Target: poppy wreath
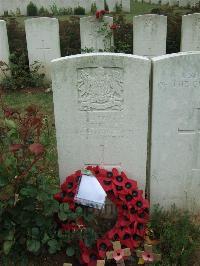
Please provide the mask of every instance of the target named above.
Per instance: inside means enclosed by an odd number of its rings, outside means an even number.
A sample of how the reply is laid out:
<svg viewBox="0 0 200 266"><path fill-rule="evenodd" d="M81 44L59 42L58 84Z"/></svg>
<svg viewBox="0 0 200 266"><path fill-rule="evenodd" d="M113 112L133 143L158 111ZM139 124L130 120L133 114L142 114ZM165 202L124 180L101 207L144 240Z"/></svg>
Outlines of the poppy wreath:
<svg viewBox="0 0 200 266"><path fill-rule="evenodd" d="M82 240L79 241L80 253L80 261L83 265L96 266L96 259L104 259L106 256L106 252L112 250L112 241L120 241L122 248L130 248L132 252L138 247L143 240L147 229L146 225L149 219L149 201L143 197L143 191L138 189L136 181L128 178L124 172L119 172L115 167L110 171L104 169L97 166L88 166L87 168L97 179L105 191L109 199L116 205L117 211L117 220L113 228L106 233L96 241L95 247L89 249ZM77 205L74 200L75 195L76 195L81 175L81 171L80 170L67 177L61 186L61 192L57 193L54 198L61 203L66 202L68 203L71 210L76 211ZM70 230L71 228L63 224L62 229L65 230Z"/></svg>

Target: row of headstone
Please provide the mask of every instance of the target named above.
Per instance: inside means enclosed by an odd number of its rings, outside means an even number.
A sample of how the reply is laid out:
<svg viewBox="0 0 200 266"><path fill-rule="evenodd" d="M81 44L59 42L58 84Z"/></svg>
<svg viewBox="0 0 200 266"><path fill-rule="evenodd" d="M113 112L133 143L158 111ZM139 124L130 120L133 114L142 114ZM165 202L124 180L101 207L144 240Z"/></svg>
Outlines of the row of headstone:
<svg viewBox="0 0 200 266"><path fill-rule="evenodd" d="M53 60L52 65L53 93L58 153L59 170L61 182L69 174L87 165L99 165L109 169L115 167L126 172L130 178L138 180L139 187L144 189L146 182L146 172L150 172L151 205L158 203L167 208L174 204L183 209L196 210L200 207L200 92L200 52L186 52L156 57L151 60L144 57L132 55L104 53L88 54L71 56ZM149 113L149 103L152 111ZM149 81L151 75L153 81Z"/></svg>
<svg viewBox="0 0 200 266"><path fill-rule="evenodd" d="M162 5L176 6L183 7L194 7L198 5L199 5L200 1L198 0L136 0L135 2L147 3L159 5L159 4Z"/></svg>
<svg viewBox="0 0 200 266"><path fill-rule="evenodd" d="M92 5L95 4L97 9L100 10L105 9L104 0L39 0L41 1L35 0L31 0L33 1L27 0L1 0L0 7L0 15L4 15L4 12L8 12L9 14L14 13L14 14L18 13L22 15L27 15L27 7L30 2L34 3L37 7L39 10L42 6L43 7L49 11L50 12L51 12L51 8L56 5L57 9L64 8L69 9L69 8L73 9L78 7L80 6L84 8L86 13L90 13ZM124 12L130 12L130 0L107 0L107 5L108 7L110 12L115 11L117 7L121 7Z"/></svg>
<svg viewBox="0 0 200 266"><path fill-rule="evenodd" d="M42 65L41 72L45 73L48 81L50 78L50 61L61 56L60 50L59 25L57 18L41 18L26 19L25 23L27 46L30 66L36 61ZM149 15L143 15L134 17L133 22L133 54L152 57L166 54L167 16L156 15L151 14ZM113 33L110 27L113 22L113 18L105 16L103 20L98 20L93 17L84 17L80 19L81 48L83 52L87 52L91 51L95 52L102 51L109 51L113 44ZM182 23L182 28L181 51L200 51L200 13L195 13L189 15L183 16ZM0 61L8 62L9 54L8 40L5 21L0 21L0 42L1 46L0 57Z"/></svg>

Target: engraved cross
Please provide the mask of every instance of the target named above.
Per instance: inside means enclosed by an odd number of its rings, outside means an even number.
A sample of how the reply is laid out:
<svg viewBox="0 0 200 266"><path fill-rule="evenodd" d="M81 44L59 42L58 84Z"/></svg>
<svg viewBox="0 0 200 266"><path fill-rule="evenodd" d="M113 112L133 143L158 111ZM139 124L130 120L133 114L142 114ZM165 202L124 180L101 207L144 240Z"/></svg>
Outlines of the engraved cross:
<svg viewBox="0 0 200 266"><path fill-rule="evenodd" d="M42 40L42 47L39 47L35 49L41 50L44 58L44 62L46 62L46 56L45 58L46 52L47 51L52 49L44 46L46 46L45 43L45 42L46 41Z"/></svg>
<svg viewBox="0 0 200 266"><path fill-rule="evenodd" d="M194 135L194 165L192 171L200 171L200 108L196 108L195 111L196 111L195 114L197 116L197 120L196 127L195 129L178 129L178 132L181 134L190 134Z"/></svg>

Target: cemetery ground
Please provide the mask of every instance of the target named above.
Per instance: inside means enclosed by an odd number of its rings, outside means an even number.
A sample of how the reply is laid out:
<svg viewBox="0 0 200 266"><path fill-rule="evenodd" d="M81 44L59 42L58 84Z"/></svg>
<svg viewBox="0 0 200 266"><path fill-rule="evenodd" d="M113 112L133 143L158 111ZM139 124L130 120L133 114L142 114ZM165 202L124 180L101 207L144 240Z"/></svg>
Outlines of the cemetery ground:
<svg viewBox="0 0 200 266"><path fill-rule="evenodd" d="M61 211L53 198L54 194L59 191L59 184L54 114L52 92L45 89L47 88L27 88L19 89L16 82L14 90L4 90L2 98L4 107L10 107L16 109L19 113L21 117L26 118L34 111L36 105L42 116L42 126L39 131L41 142L44 148L31 148L32 156L36 156L41 153L41 159L30 169L28 179L24 179L14 182L14 186L21 186L20 196L13 191L13 182L6 184L4 179L0 181L0 266L10 266L18 264L24 266L28 264L31 266L42 265L46 266L61 265L65 262L73 262L75 266L79 265L74 255L74 250L76 250L76 242L70 242L71 246L68 250L69 242L61 237L58 231L55 215ZM153 265L168 266L196 266L200 265L200 219L199 215L190 214L182 211L173 206L169 211L165 211L157 206L155 206L151 214L146 241L155 246L155 251L162 253L162 261ZM132 6L132 14L123 14L127 23L132 23L132 17L139 14L155 12L163 14L172 12L180 16L192 10L176 7L172 9L166 6L161 8L160 5L152 5L145 3L134 3ZM0 110L0 133L5 142L0 143L0 153L4 155L17 152L18 147L14 146L10 151L8 145L10 136L16 128L12 121L4 121L3 114ZM111 218L107 220L102 217L94 216L90 226L98 229L99 235L111 228L115 220ZM17 47L22 49L25 44L24 39L24 32L16 31L11 27L13 31L8 32L11 45L11 52ZM76 33L72 36L74 43L78 43L72 53L81 52ZM5 165L5 172L9 170L17 162L6 160ZM14 17L20 26L24 25L24 20L28 17ZM126 266L139 265L135 256L133 261L127 261ZM61 22L75 17L73 16L57 16ZM21 160L17 166L16 171L24 169L23 160ZM13 111L8 109L7 113L8 118ZM62 50L62 55L66 55L67 48ZM10 134L4 134L5 126ZM12 22L13 18L3 18ZM28 162L29 158L24 157L24 161ZM65 40L61 38L61 47ZM117 265L112 262L105 265ZM27 110L27 108L31 103L32 107ZM3 144L9 150L4 150ZM15 33L12 37L13 32L19 34L17 37ZM18 203L18 195L21 199ZM129 48L128 52L132 53Z"/></svg>
<svg viewBox="0 0 200 266"><path fill-rule="evenodd" d="M200 255L199 251L200 245L200 217L197 215L189 215L173 207L169 212L166 212L156 207L152 214L149 225L150 239L150 243L157 242L156 250L162 253L162 263L152 264L165 266L178 265L182 266L187 265L196 266L200 265ZM4 104L23 112L30 104L38 106L39 109L43 114L45 118L45 125L44 130L49 135L48 140L42 139L46 150L45 155L45 162L43 169L43 179L54 180L58 190L58 173L57 160L56 145L55 130L53 110L53 101L51 92L46 92L45 89L25 89L20 91L8 92L3 93ZM57 251L55 250L55 254L49 254L47 247L43 245L38 253L31 252L27 250L23 254L28 260L30 266L42 265L46 266L61 265L65 262L73 262L77 266L79 265L77 261L66 256L66 251L59 247ZM100 224L104 231L109 230L110 223L112 224L116 221L112 220L101 220ZM127 266L138 265L135 257L133 260L125 262ZM13 258L7 262L9 264L3 264L0 256L0 265L13 265ZM16 261L18 260L14 250L11 254L15 254ZM105 265L115 265L115 263L109 263ZM0 248L0 254L2 255L2 249ZM26 265L25 260L23 265ZM52 235L56 233L53 231ZM0 247L2 244L0 240ZM97 219L99 222L99 217Z"/></svg>

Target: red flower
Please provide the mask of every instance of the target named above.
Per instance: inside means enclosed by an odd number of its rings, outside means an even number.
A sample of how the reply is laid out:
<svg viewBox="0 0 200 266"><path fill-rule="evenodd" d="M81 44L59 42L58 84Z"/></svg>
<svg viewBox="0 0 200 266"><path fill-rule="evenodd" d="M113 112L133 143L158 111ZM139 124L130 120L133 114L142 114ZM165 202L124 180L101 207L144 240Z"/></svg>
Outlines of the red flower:
<svg viewBox="0 0 200 266"><path fill-rule="evenodd" d="M100 17L100 12L98 11L96 11L96 18L99 19Z"/></svg>
<svg viewBox="0 0 200 266"><path fill-rule="evenodd" d="M110 26L111 31L112 30L116 30L116 29L120 28L120 26L114 23L111 25Z"/></svg>
<svg viewBox="0 0 200 266"><path fill-rule="evenodd" d="M101 239L97 240L97 245L98 253L100 258L104 258L106 254L106 253L112 246L111 242L106 238L105 239Z"/></svg>
<svg viewBox="0 0 200 266"><path fill-rule="evenodd" d="M16 152L20 150L21 148L22 150L23 145L21 144L14 144L10 145L10 151L12 152Z"/></svg>

